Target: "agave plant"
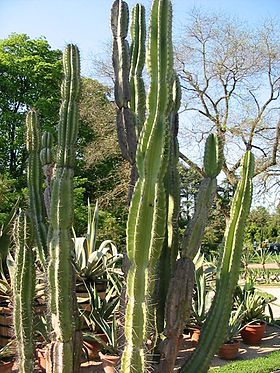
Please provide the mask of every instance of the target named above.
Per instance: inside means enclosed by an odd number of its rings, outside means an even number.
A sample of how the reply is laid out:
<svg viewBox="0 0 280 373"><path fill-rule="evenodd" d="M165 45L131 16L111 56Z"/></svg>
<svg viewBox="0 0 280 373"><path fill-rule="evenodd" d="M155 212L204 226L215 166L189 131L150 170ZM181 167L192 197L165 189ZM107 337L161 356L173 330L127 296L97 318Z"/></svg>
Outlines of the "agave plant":
<svg viewBox="0 0 280 373"><path fill-rule="evenodd" d="M98 206L98 202L96 202L95 208L92 214L90 203L88 201L88 217L87 234L83 237L76 237L74 232L75 254L75 258L74 263L78 279L88 283L111 275L112 274L121 274L121 270L114 265L122 259L122 255L118 253L117 248L111 240L106 240L102 242L98 248L97 247Z"/></svg>
<svg viewBox="0 0 280 373"><path fill-rule="evenodd" d="M245 312L243 304L240 304L238 308L231 311L229 322L227 326L225 341L225 343L230 342L232 342L242 329L243 325L244 315L245 317Z"/></svg>

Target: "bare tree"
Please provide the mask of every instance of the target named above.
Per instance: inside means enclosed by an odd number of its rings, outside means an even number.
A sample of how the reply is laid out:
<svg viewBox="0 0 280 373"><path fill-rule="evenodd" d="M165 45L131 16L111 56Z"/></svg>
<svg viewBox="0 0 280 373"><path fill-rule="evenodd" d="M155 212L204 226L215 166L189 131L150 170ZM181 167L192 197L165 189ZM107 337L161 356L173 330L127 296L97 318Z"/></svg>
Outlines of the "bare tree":
<svg viewBox="0 0 280 373"><path fill-rule="evenodd" d="M255 148L256 162L255 176L260 175L266 175L266 179L275 174L277 165L279 174L280 105L279 93L280 89L280 62L279 21L271 20L266 22L259 28L254 30L239 21L222 16L205 14L195 10L191 15L191 19L177 45L176 51L177 69L180 76L184 95L184 105L182 118L188 122L181 131L183 141L187 139L193 150L193 140L198 143L211 131L215 130L224 139L226 160L223 167L227 180L234 186L237 181L236 173L240 164L241 155L246 148ZM184 161L193 166L193 161L185 154Z"/></svg>

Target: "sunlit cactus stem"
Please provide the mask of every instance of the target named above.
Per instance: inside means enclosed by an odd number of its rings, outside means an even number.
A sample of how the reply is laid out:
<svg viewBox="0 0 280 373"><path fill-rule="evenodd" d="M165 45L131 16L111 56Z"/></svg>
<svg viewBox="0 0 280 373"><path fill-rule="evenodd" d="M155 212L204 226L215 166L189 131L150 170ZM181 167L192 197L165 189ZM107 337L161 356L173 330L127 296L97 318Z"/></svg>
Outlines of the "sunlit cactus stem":
<svg viewBox="0 0 280 373"><path fill-rule="evenodd" d="M43 268L46 268L46 260L48 255L47 240L46 209L45 211L42 195L42 175L40 158L41 142L41 137L37 113L33 109L27 113L26 120L26 130L27 128L26 142L28 153L28 183L29 201L31 216L35 228L36 240L36 244L38 257Z"/></svg>
<svg viewBox="0 0 280 373"><path fill-rule="evenodd" d="M73 223L73 181L75 154L75 146L77 138L79 120L78 119L78 102L80 83L80 61L78 48L74 45L67 45L63 55L64 78L61 89L62 95L62 102L60 110L60 118L58 130L58 139L56 165L52 183L51 207L50 212L49 247L50 257L48 271L50 298L50 308L53 333L52 342L48 350L47 373L78 373L79 359L79 346L76 346L76 327L74 293L74 277L72 261L73 243L71 236L71 230Z"/></svg>
<svg viewBox="0 0 280 373"><path fill-rule="evenodd" d="M127 252L131 265L129 269L127 280L127 291L128 301L125 318L125 330L126 344L122 358L121 369L122 373L136 372L143 373L147 371L145 356L145 343L147 335L148 301L153 286L152 279L156 263L160 255L165 235L166 217L166 194L164 186L164 177L166 170L169 153L168 148L168 112L170 99L173 68L171 33L171 2L166 0L154 0L152 6L150 24L149 44L147 55L147 66L150 77L150 87L147 99L147 117L142 130L137 150L136 160L139 177L135 187L133 197L131 202L127 227ZM159 50L158 45L162 46Z"/></svg>
<svg viewBox="0 0 280 373"><path fill-rule="evenodd" d="M164 333L165 337L160 346L160 350L162 358L158 367L157 372L172 372L174 368L176 359L179 349L179 341L186 321L190 316L194 283L194 268L193 259L199 249L206 225L210 209L212 205L216 189L216 177L221 170L223 159L223 150L220 138L214 134L210 134L206 141L204 156L204 171L205 177L201 182L196 200L194 214L184 234L181 244L181 257L176 263L172 278L170 282L165 305L165 321L166 323Z"/></svg>
<svg viewBox="0 0 280 373"><path fill-rule="evenodd" d="M30 221L24 213L21 213L16 219L13 232L15 245L15 268L13 285L14 307L14 325L18 356L18 365L19 373L29 373L33 372L34 364L34 332L33 309L33 304L35 293L35 256L33 252L33 240Z"/></svg>
<svg viewBox="0 0 280 373"><path fill-rule="evenodd" d="M250 209L252 194L252 179L254 171L254 157L251 151L247 151L243 158L241 179L239 182L233 198L230 214L230 220L227 226L224 238L224 244L221 251L220 266L217 273L216 288L215 297L210 310L202 328L199 344L191 358L182 368L182 373L186 373L207 372L212 357L222 343L225 335L227 325L230 315L232 304L232 297L238 280L243 242L243 238L245 225Z"/></svg>

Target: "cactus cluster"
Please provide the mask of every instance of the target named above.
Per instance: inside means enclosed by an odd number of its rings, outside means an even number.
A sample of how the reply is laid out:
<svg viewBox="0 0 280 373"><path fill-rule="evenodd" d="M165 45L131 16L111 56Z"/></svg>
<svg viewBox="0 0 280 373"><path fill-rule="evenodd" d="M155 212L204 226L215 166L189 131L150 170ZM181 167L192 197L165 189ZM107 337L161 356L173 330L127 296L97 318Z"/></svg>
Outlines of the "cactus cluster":
<svg viewBox="0 0 280 373"><path fill-rule="evenodd" d="M139 178L133 192L127 227L127 252L130 264L127 280L127 300L125 328L126 346L123 354L121 371L125 373L134 371L145 372L145 349L144 344L148 335L150 319L154 316L154 308L149 305L149 298L156 307L156 328L153 333L160 338L157 347L161 355L161 359L156 371L172 372L178 351L178 343L184 326L190 315L194 280L194 267L193 260L199 249L215 194L217 185L216 177L220 173L223 163L223 145L220 137L210 133L205 145L203 178L197 197L193 217L180 242L178 233L179 195L179 178L177 166L179 157L177 136L178 128L178 112L180 105L180 85L177 77L173 77L171 27L171 2L166 0L154 0L152 5L147 53L147 69L150 76L150 85L145 106L143 102L145 95L141 76L144 58L142 53L145 33L145 25L138 5L132 10L131 59L128 59L128 45L125 39L128 27L128 7L124 1L116 0L113 5L112 14L112 25L119 25L119 31L113 30L114 41L113 58L116 77L115 93L118 110L124 110L120 106L120 93L126 92L125 99L121 102L129 109L131 121L129 123L135 131L137 140L136 162ZM231 275L232 268L226 268L225 260L221 260L222 283L226 284L231 281L229 292L225 295L225 286L218 285L219 290L210 315L216 311L222 312L221 298L225 297L229 305L237 278ZM223 324L212 348L206 349L206 355L201 352L191 360L191 364L199 364L199 359L203 356L205 368L209 362L209 358L217 349L229 315L227 311L221 320ZM242 239L237 246L231 245L232 254L228 254L229 246L225 246L223 253L225 258L231 255L232 265L237 269L240 261L239 252ZM243 218L239 220L232 217L232 224L237 232L242 232L248 209L243 209ZM248 202L251 194L243 189L235 195L233 205L247 194ZM118 112L117 119L117 127L122 136L119 140L122 149L125 136L121 126ZM241 183L250 182L252 174L245 171ZM215 335L214 329L210 328L210 335ZM245 169L252 167L245 162ZM197 365L192 371L200 371ZM176 260L179 249L181 257ZM116 44L116 35L121 39ZM139 75L134 73L139 66ZM136 104L142 102L141 109ZM128 75L129 67L132 74ZM142 125L145 112L146 118Z"/></svg>
<svg viewBox="0 0 280 373"><path fill-rule="evenodd" d="M155 371L168 373L173 371L178 349L178 343L185 323L189 317L194 283L194 268L193 259L199 248L216 189L216 178L223 164L223 148L220 138L212 134L207 138L204 157L204 178L199 189L193 217L181 241L179 239L178 222L180 199L180 190L178 169L179 151L177 136L178 130L178 113L181 98L180 83L173 68L172 23L172 5L170 0L152 0L147 50L144 6L136 5L132 11L131 34L131 47L126 40L129 26L128 5L122 0L115 0L112 7L111 22L113 37L113 63L115 74L115 99L117 107L117 123L119 143L123 156L131 163L130 207L127 225L127 256L130 264L127 276L127 300L124 331L126 341L121 362L121 373L146 372L147 366L145 345L151 325L156 321L156 326L152 332L158 337L157 350L162 355ZM72 262L73 244L71 233L73 222L73 181L75 152L78 130L78 105L80 73L79 51L75 45L68 45L63 55L64 78L61 90L62 94L56 158L51 155L52 136L46 132L41 139L36 112L30 111L27 116L28 180L30 207L30 215L35 232L36 250L33 250L32 236L27 216L19 215L14 231L16 246L16 270L14 275L15 329L18 344L20 373L33 371L33 322L32 309L35 282L34 263L35 251L48 280L48 299L51 333L47 356L47 373L75 373L79 371L80 357L80 334L77 330L77 319L74 290L75 282ZM217 293L201 334L201 343L192 357L182 368L180 372L206 372L211 358L221 342L229 316L232 296L238 276L244 226L250 207L252 191L252 177L254 164L252 152L248 150L244 156L242 174L232 203L231 218L225 234L217 280ZM142 74L146 51L146 65L150 80L150 85L146 95ZM43 196L41 185L41 168L45 173L46 189Z"/></svg>
<svg viewBox="0 0 280 373"><path fill-rule="evenodd" d="M29 207L35 235L35 245L41 269L45 273L48 283L48 298L51 330L50 335L51 342L48 347L47 360L47 373L65 373L78 372L80 362L80 347L79 343L80 335L77 331L77 315L75 311L75 280L72 259L74 250L71 232L73 221L73 181L75 154L75 147L78 131L78 102L80 82L80 62L78 48L74 45L68 45L64 51L63 58L64 79L61 87L62 99L58 129L58 138L56 162L54 168L51 152L52 138L49 133L44 133L41 141L38 120L36 112L32 110L27 114L26 121L27 130L28 172ZM35 281L34 266L36 258L33 254L31 242L27 240L29 236L26 219L19 219L16 230L16 268L14 286L15 305L14 320L17 339L20 363L20 372L31 372L33 364L32 310L34 293L33 285ZM42 166L46 177L46 188L43 199L42 186Z"/></svg>

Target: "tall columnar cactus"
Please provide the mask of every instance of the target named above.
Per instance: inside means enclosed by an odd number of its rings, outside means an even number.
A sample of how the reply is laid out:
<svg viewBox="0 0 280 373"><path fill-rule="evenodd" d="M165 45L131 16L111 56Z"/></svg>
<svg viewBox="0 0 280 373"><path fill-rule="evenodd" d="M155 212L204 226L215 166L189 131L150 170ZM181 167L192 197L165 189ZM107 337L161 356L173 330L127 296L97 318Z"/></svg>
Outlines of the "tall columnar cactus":
<svg viewBox="0 0 280 373"><path fill-rule="evenodd" d="M132 9L130 33L131 33L130 60L129 82L130 84L130 99L129 106L134 116L134 123L137 139L139 138L145 119L145 99L146 99L144 82L142 76L142 74L145 62L145 47L146 35L145 12L144 6L140 4L136 4Z"/></svg>
<svg viewBox="0 0 280 373"><path fill-rule="evenodd" d="M202 329L199 345L189 361L182 368L182 373L188 373L207 372L212 357L223 341L227 325L230 315L233 294L238 280L245 224L250 209L252 194L252 179L254 171L254 157L251 151L247 151L243 157L242 172L241 179L238 184L232 203L230 215L230 220L227 226L224 238L224 246L221 253L221 264L217 274L216 289L215 297L208 315Z"/></svg>
<svg viewBox="0 0 280 373"><path fill-rule="evenodd" d="M53 137L51 133L46 131L45 131L42 136L41 144L40 157L42 167L45 178L45 182L44 199L45 207L48 218L50 218L50 214L51 192L51 181L53 174L54 163L52 151Z"/></svg>
<svg viewBox="0 0 280 373"><path fill-rule="evenodd" d="M116 122L117 126L118 141L123 157L130 163L131 167L130 181L128 193L128 202L130 203L134 187L138 176L135 162L137 142L145 119L145 96L144 83L142 77L142 71L144 66L145 56L145 40L146 36L145 19L145 10L143 6L138 4L134 7L132 12L131 33L132 42L130 48L127 39L129 19L129 12L127 3L122 0L115 0L112 6L111 17L111 26L113 37L113 53L112 57L115 76L115 100L117 107L117 118Z"/></svg>
<svg viewBox="0 0 280 373"><path fill-rule="evenodd" d="M136 184L130 208L127 229L127 252L131 265L129 269L127 280L127 289L128 301L125 319L125 329L126 345L122 358L121 373L135 372L145 372L145 364L144 345L147 334L147 318L149 290L152 286L151 279L156 262L159 258L165 233L165 197L164 178L168 155L168 117L173 69L171 33L171 3L167 0L155 0L152 5L147 60L147 65L150 76L150 87L147 102L147 117L141 134L136 157L139 178Z"/></svg>
<svg viewBox="0 0 280 373"><path fill-rule="evenodd" d="M32 220L35 228L36 236L36 244L38 255L38 257L43 268L46 268L46 262L48 249L47 246L47 230L46 217L42 194L42 170L39 155L41 147L41 137L39 128L37 115L35 111L31 109L26 116L26 126L27 132L26 141L27 149L29 157L28 162L28 183L29 201Z"/></svg>
<svg viewBox="0 0 280 373"><path fill-rule="evenodd" d="M157 282L154 300L157 306L156 318L157 330L159 334L163 332L165 319L165 303L169 285L175 266L178 253L179 241L178 221L180 205L180 184L178 167L179 151L178 138L177 140L179 122L178 113L181 101L181 89L178 77L175 73L172 89L172 94L171 111L169 115L169 141L170 145L169 150L169 160L165 177L166 201L167 205L166 228L166 236L158 266L157 273Z"/></svg>
<svg viewBox="0 0 280 373"><path fill-rule="evenodd" d="M181 258L177 260L172 278L170 282L166 299L165 310L165 328L164 333L165 337L160 346L161 360L157 371L172 372L174 368L179 346L180 337L182 333L184 326L190 315L192 298L194 283L194 268L193 259L199 248L207 222L207 218L211 207L216 190L216 177L221 170L223 159L223 151L221 141L216 135L210 134L206 141L204 156L204 169L205 177L200 186L196 201L194 215L185 232L181 245Z"/></svg>
<svg viewBox="0 0 280 373"><path fill-rule="evenodd" d="M74 365L79 358L75 345L76 340L74 310L74 275L71 257L73 252L73 242L71 238L71 230L73 222L73 180L75 153L75 147L78 130L78 102L80 83L80 61L78 48L74 45L67 45L63 55L64 78L61 90L62 94L62 104L60 110L60 118L58 130L58 140L56 165L52 183L52 189L50 215L49 244L49 259L48 274L50 298L50 307L53 332L53 339L49 349L47 371L49 373L70 373L78 371Z"/></svg>
<svg viewBox="0 0 280 373"><path fill-rule="evenodd" d="M26 215L22 213L16 219L13 232L15 244L15 267L13 285L14 309L14 326L17 345L18 357L18 367L20 373L28 373L33 372L34 341L33 334L34 330L33 325L33 304L35 293L35 272L33 246L33 240L31 226Z"/></svg>

